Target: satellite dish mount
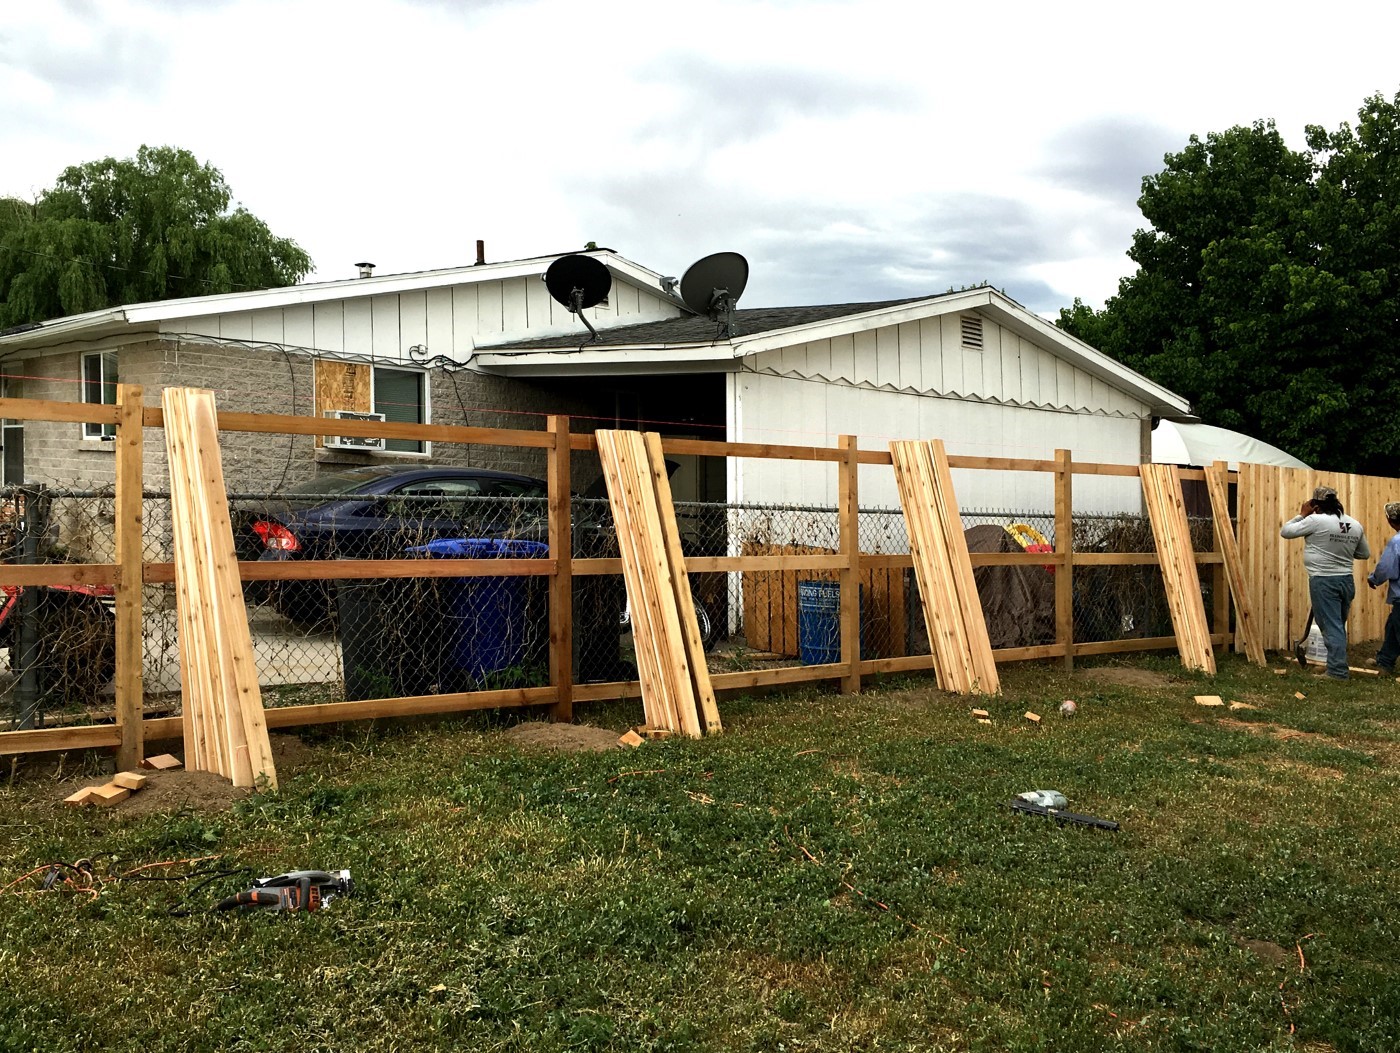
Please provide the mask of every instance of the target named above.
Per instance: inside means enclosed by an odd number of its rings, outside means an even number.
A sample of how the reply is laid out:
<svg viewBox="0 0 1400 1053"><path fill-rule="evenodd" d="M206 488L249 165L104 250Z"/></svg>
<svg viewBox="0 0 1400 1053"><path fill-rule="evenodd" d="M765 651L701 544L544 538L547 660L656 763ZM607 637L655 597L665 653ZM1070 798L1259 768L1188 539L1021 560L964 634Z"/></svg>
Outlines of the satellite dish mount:
<svg viewBox="0 0 1400 1053"><path fill-rule="evenodd" d="M680 287L681 298L695 313L706 315L717 323L717 337L728 338L737 335L734 320L736 305L747 284L749 270L747 261L741 254L733 252L721 252L704 257L690 266L681 280Z"/></svg>
<svg viewBox="0 0 1400 1053"><path fill-rule="evenodd" d="M582 320L596 342L601 338L583 312L606 299L611 289L612 277L606 266L594 257L578 254L559 257L549 267L543 277L551 297Z"/></svg>

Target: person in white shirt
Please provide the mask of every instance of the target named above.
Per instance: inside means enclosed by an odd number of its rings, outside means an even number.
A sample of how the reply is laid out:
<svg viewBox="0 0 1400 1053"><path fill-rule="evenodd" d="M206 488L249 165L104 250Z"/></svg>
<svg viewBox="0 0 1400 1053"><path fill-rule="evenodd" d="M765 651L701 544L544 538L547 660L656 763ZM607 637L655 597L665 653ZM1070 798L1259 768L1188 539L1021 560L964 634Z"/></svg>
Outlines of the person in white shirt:
<svg viewBox="0 0 1400 1053"><path fill-rule="evenodd" d="M1371 553L1362 524L1346 514L1334 488L1319 485L1310 500L1302 503L1299 515L1284 523L1280 532L1284 539L1305 538L1304 565L1309 581L1309 591L1314 618L1321 629L1328 651L1327 676L1338 679L1348 679L1346 620L1356 592L1352 566L1355 560L1370 559Z"/></svg>

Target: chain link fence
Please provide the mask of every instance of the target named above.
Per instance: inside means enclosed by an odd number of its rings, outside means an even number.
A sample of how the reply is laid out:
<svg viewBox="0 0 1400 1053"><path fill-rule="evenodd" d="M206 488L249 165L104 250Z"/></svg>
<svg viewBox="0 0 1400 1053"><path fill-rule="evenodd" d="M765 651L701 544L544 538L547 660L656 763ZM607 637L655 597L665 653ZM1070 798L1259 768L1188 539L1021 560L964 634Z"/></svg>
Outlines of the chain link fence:
<svg viewBox="0 0 1400 1053"><path fill-rule="evenodd" d="M263 700L267 706L546 685L548 681L548 576L489 576L260 581L243 584ZM542 484L532 481L509 492L443 492L441 485L367 496L333 491L229 494L232 523L239 560L294 564L305 559L545 558L549 512ZM8 672L0 681L0 730L103 719L111 714L115 643L113 589L108 585L4 587L0 597L0 640ZM689 583L713 673L840 661L838 570L757 570L691 574ZM114 559L115 500L111 491L0 490L0 560L24 563L108 563ZM835 507L676 502L677 520L686 556L835 556L840 550L839 516ZM1075 640L1082 642L1165 636L1173 631L1158 567L1092 565L1074 571ZM630 613L620 573L573 577L573 669L576 683L636 679ZM994 648L1032 646L1054 641L1054 567L1031 566L979 567L974 571ZM862 658L928 654L929 647L913 570L876 564L859 572ZM177 714L180 686L176 585L148 583L143 590L143 671L148 715ZM1035 511L969 510L962 517L970 551L992 552L1054 547L1054 516ZM1076 516L1073 546L1076 552L1151 552L1156 549L1145 517ZM619 551L607 498L574 497L572 546L575 559L617 558ZM859 516L859 548L866 557L908 554L908 538L900 509L867 507ZM174 557L169 494L148 491L144 499L144 561L168 564ZM1212 548L1211 520L1191 520L1196 550ZM1202 570L1207 615L1214 611L1210 571Z"/></svg>

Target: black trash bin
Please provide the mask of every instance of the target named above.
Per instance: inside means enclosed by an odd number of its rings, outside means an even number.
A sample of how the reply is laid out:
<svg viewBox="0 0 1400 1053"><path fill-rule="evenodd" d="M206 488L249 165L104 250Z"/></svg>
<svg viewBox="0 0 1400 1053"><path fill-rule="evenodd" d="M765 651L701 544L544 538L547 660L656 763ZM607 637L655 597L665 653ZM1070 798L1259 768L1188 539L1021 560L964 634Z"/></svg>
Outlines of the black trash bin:
<svg viewBox="0 0 1400 1053"><path fill-rule="evenodd" d="M438 603L435 608L420 609L419 620L438 621L425 635L435 635L440 649L439 667L448 689L521 686L540 681L547 660L548 628L546 577L538 576L476 576L438 579ZM544 558L548 553L547 543L516 539L443 539L405 550L408 555L455 559Z"/></svg>
<svg viewBox="0 0 1400 1053"><path fill-rule="evenodd" d="M375 579L338 582L335 593L346 700L358 700L428 694L442 678L438 660L442 650L433 619L424 618L421 612L441 610L440 585L432 579Z"/></svg>

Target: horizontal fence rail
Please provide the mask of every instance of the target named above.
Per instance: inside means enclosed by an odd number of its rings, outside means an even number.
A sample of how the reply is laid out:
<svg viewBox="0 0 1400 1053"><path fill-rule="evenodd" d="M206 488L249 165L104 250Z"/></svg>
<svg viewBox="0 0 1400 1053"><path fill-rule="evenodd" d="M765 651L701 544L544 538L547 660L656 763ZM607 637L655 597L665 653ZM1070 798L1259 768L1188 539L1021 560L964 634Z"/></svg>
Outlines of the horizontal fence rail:
<svg viewBox="0 0 1400 1053"><path fill-rule="evenodd" d="M921 625L907 551L865 551L904 544L899 509L862 509L857 496L857 466L892 464L888 452L858 449L852 436L833 447L778 445L662 437L665 454L720 458L772 459L830 464L840 484L837 506L753 505L702 506L677 502L677 511L726 541L720 551L686 553L684 563L698 596L707 579L727 589L715 616L745 627L749 654L792 654L792 594L802 580L828 581L839 585L840 646L832 656L780 667L713 669L713 687L727 692L829 680L857 692L865 675L932 670L932 655L906 652L905 640ZM567 417L551 417L545 431L336 420L337 435L544 451L549 489L527 512L544 553L540 558L240 558L238 569L246 590L323 583L513 579L539 581L547 602L538 613L547 637L548 683L270 706L267 726L281 728L337 721L547 705L556 719L571 719L573 703L639 698L640 683L632 677L574 682L579 641L573 611L589 590L617 579L623 569L619 556L585 544L584 528L605 539L611 526L590 502L572 495L570 457L597 449L592 434L572 432ZM162 551L148 517L165 492L143 487L143 431L165 425L161 409L142 406L140 388L122 385L116 406L0 398L0 419L114 425L117 459L116 489L89 495L112 509L103 521L115 535L109 562L0 562L0 585L8 589L96 589L115 615L115 708L86 723L0 731L0 754L115 747L123 765L140 758L146 742L179 736L181 717L147 710L148 694L143 679L143 623L161 616L144 592L172 586L176 573L168 550ZM1048 551L972 551L972 567L995 572L1043 568L1054 606L1040 642L994 649L997 662L1058 659L1069 665L1076 657L1175 648L1175 637L1162 635L1076 639L1095 594L1076 598L1075 587L1101 574L1100 597L1118 586L1112 574L1150 573L1160 564L1156 551L1090 551L1075 547L1078 528L1108 530L1116 517L1074 516L1071 484L1074 476L1137 476L1136 466L1078 462L1062 450L1052 460L950 456L951 468L991 472L1040 472L1054 477L1055 509L1035 514L1054 538ZM325 434L329 422L312 417L219 412L219 428L230 433L313 436ZM1213 644L1230 646L1230 608L1219 552L1201 545L1193 558L1211 571ZM756 519L794 525L771 531L772 537L739 545L731 525ZM893 644L865 655L867 609L880 611ZM230 496L243 502L317 501L317 494L268 491ZM1004 525L1011 515L964 510L964 524ZM525 499L472 497L475 507L523 508ZM1125 624L1099 626L1098 634L1142 632ZM1182 479L1205 480L1203 471L1182 470ZM861 534L869 526L881 535L869 544ZM819 526L803 540L803 519ZM22 524L30 509L19 509L13 517Z"/></svg>

